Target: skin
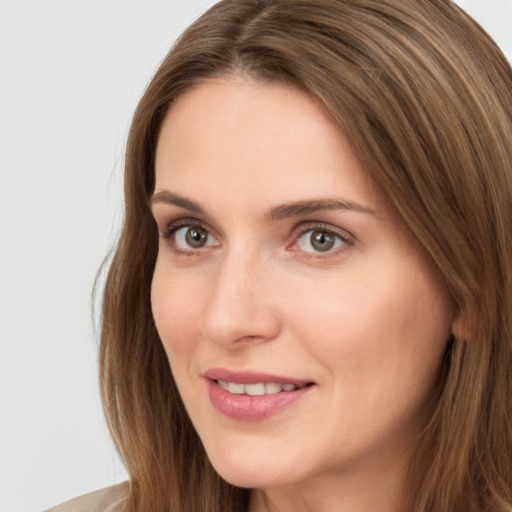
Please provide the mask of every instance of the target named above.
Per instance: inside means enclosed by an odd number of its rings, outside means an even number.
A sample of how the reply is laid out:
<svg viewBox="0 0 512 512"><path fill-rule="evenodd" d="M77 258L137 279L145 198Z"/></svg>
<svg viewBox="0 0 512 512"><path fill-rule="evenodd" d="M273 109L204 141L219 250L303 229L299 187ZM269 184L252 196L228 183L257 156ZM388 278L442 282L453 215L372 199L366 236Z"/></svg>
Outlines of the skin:
<svg viewBox="0 0 512 512"><path fill-rule="evenodd" d="M156 153L156 185L152 208L161 236L152 289L153 315L184 404L216 470L231 484L252 488L251 512L274 511L396 512L404 469L410 453L429 416L440 365L455 322L449 296L437 272L382 197L359 162L347 138L320 105L304 93L282 85L262 83L238 76L204 82L177 99L163 123ZM225 417L211 405L203 372L216 367L270 373L315 382L301 399L265 421L248 422ZM269 220L269 212L283 204L307 200L334 200L343 199L350 207L288 213L282 218ZM335 247L321 253L311 243L311 229L334 236ZM204 247L192 248L185 237L191 225L201 225L207 235ZM193 205L175 198L172 193L193 201Z"/></svg>

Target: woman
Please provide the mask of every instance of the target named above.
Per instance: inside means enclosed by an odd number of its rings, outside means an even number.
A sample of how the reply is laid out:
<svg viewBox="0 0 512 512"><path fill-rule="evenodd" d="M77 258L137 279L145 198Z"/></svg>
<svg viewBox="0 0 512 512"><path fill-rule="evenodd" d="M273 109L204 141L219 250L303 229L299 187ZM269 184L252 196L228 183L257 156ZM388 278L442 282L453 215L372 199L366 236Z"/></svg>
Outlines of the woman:
<svg viewBox="0 0 512 512"><path fill-rule="evenodd" d="M160 67L136 110L128 143L125 182L126 207L124 228L110 267L104 296L101 365L103 400L111 431L130 476L129 485L91 498L98 510L247 511L512 511L511 433L512 359L511 326L512 70L496 46L478 25L448 0L223 0L187 29Z"/></svg>

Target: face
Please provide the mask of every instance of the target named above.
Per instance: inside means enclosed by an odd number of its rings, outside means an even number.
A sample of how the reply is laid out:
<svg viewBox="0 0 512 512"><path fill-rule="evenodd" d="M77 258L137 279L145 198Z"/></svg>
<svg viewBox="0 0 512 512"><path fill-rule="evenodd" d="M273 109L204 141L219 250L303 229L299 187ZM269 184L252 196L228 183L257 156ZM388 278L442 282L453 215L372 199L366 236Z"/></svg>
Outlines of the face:
<svg viewBox="0 0 512 512"><path fill-rule="evenodd" d="M160 232L159 249L152 287L152 305L154 318L184 404L215 468L227 481L243 487L265 488L298 484L343 473L378 470L387 471L400 465L428 418L429 404L452 327L451 301L434 268L387 205L354 154L351 145L335 123L313 99L296 89L238 79L217 79L198 86L177 99L163 123L156 154L156 187L151 206Z"/></svg>

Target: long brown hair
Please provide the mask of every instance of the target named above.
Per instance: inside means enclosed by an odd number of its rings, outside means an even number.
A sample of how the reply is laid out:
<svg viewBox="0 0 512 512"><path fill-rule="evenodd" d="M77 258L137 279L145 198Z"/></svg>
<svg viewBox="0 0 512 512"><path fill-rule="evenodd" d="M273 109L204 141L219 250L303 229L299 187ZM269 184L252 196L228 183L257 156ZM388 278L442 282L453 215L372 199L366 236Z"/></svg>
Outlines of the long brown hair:
<svg viewBox="0 0 512 512"><path fill-rule="evenodd" d="M160 126L170 104L186 90L211 77L243 73L257 80L276 81L297 87L320 100L352 142L361 161L396 211L438 268L464 321L463 335L449 344L432 418L419 441L404 487L404 507L419 512L511 511L512 498L512 70L501 52L482 28L449 0L222 0L185 31L161 65L137 107L126 152L124 227L109 271L104 294L100 362L103 401L111 432L130 476L130 490L126 505L128 511L230 512L247 510L249 491L226 484L214 471L182 405L151 315L150 288L157 250L157 231L147 202L154 189L154 154Z"/></svg>

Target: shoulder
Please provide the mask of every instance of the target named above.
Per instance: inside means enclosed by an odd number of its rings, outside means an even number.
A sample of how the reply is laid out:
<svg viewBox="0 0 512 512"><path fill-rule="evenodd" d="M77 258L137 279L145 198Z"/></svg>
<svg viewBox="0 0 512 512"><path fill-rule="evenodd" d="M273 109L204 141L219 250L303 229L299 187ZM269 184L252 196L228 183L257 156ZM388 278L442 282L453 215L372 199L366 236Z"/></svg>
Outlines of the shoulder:
<svg viewBox="0 0 512 512"><path fill-rule="evenodd" d="M73 499L55 507L50 508L45 512L121 512L123 507L124 500L128 491L128 481L112 486L96 491L87 494Z"/></svg>

